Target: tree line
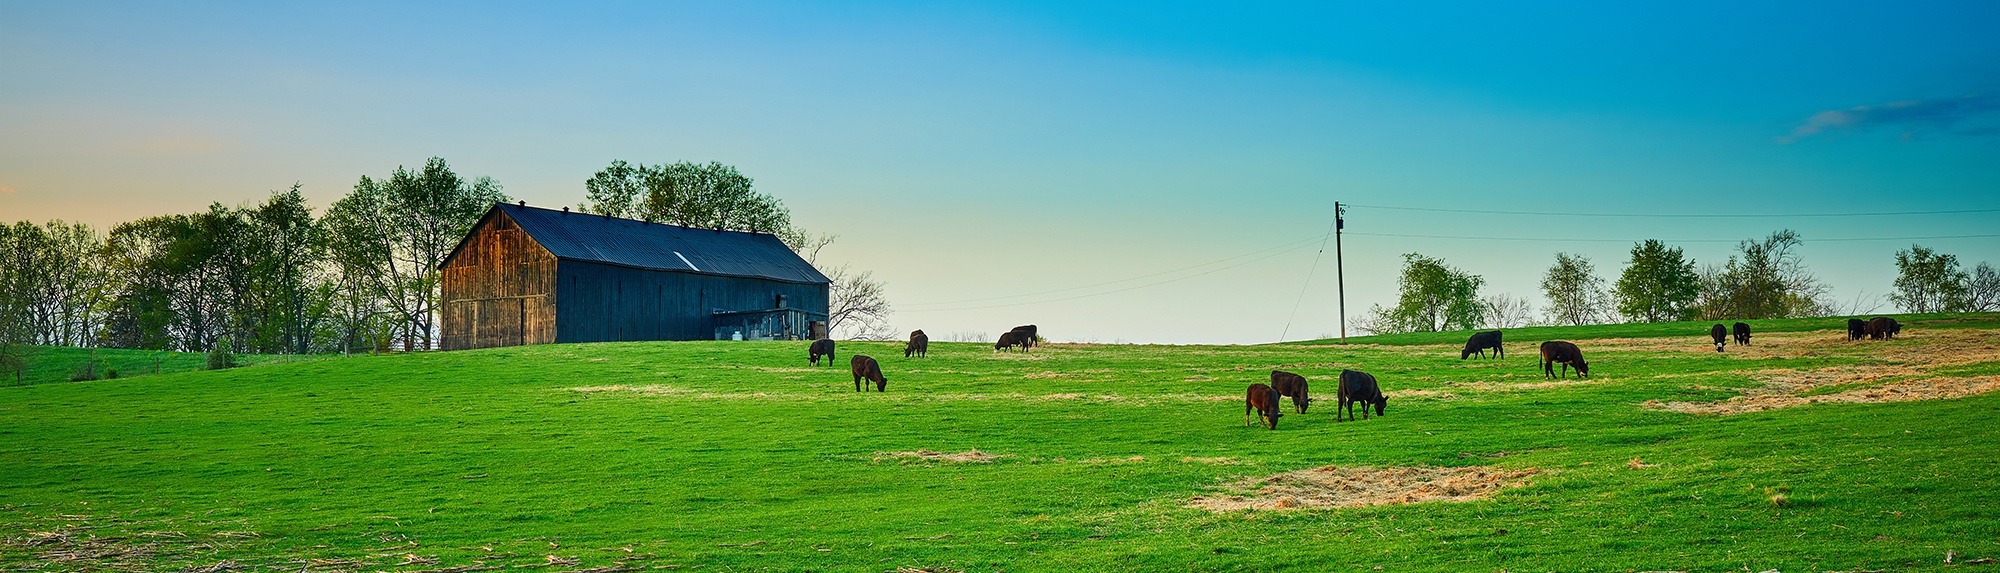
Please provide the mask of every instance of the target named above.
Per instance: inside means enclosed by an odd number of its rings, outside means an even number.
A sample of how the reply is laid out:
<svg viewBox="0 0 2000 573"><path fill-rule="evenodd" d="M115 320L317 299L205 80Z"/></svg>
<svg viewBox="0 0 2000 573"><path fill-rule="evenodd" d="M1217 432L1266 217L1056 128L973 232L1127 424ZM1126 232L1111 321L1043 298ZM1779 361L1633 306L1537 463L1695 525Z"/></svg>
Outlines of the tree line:
<svg viewBox="0 0 2000 573"><path fill-rule="evenodd" d="M442 159L433 157L416 170L399 167L385 177L362 176L350 192L316 215L296 184L257 203L232 208L216 202L198 213L153 216L116 225L107 231L59 220L39 225L24 220L0 228L0 355L17 356L20 345L105 347L203 352L294 354L433 349L439 344L440 263L492 204L511 200L491 177L463 178ZM781 201L752 189L751 180L727 165L680 163L654 167L634 167L619 160L587 181L585 210L691 226L772 233L809 258L833 240L830 236L812 235L792 225ZM845 321L881 322L889 310L879 284L864 273L847 273L835 284L836 304L850 308ZM842 289L874 298L858 302L840 299Z"/></svg>
<svg viewBox="0 0 2000 573"><path fill-rule="evenodd" d="M1504 293L1480 295L1485 279L1418 252L1405 254L1395 306L1374 305L1356 322L1360 331L1372 333L1425 332L1546 325L1804 317L1873 312L1863 299L1844 307L1831 297L1831 289L1811 273L1796 249L1802 242L1796 231L1778 230L1764 239L1743 240L1723 263L1699 266L1680 249L1652 239L1635 244L1616 282L1599 277L1591 260L1585 255L1559 252L1539 283L1545 304L1538 316L1527 299ZM1981 262L1969 272L1961 269L1957 257L1916 245L1895 255L1898 274L1890 300L1907 312L2000 311L2000 278L1989 263Z"/></svg>

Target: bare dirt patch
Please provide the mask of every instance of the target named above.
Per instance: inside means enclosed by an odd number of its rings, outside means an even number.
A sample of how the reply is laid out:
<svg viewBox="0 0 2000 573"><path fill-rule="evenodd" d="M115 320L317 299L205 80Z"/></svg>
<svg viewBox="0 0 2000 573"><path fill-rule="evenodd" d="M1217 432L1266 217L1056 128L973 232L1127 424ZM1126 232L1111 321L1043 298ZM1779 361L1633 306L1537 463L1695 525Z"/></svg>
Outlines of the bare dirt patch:
<svg viewBox="0 0 2000 573"><path fill-rule="evenodd" d="M1665 402L1649 399L1644 408L1685 413L1730 415L1820 403L1876 403L1959 398L2000 389L2000 376L1953 376L1936 374L1937 370L2000 360L2000 332L1974 329L1944 329L1908 332L1899 341L1839 341L1830 345L1888 344L1877 353L1889 363L1852 365L1800 370L1761 370L1749 374L1762 385L1744 390L1742 395L1711 402ZM1861 386L1834 392L1838 386Z"/></svg>
<svg viewBox="0 0 2000 573"><path fill-rule="evenodd" d="M1228 511L1339 508L1397 505L1441 501L1461 502L1487 498L1505 488L1526 485L1525 479L1541 471L1533 468L1513 470L1487 467L1433 467L1429 466L1385 468L1326 466L1278 474L1232 485L1233 494L1193 497L1187 506L1219 513Z"/></svg>
<svg viewBox="0 0 2000 573"><path fill-rule="evenodd" d="M875 452L873 461L877 462L896 459L938 462L971 463L990 463L994 460L1013 456L1009 454L996 455L975 450L957 453L944 453L923 449L912 451L884 452Z"/></svg>

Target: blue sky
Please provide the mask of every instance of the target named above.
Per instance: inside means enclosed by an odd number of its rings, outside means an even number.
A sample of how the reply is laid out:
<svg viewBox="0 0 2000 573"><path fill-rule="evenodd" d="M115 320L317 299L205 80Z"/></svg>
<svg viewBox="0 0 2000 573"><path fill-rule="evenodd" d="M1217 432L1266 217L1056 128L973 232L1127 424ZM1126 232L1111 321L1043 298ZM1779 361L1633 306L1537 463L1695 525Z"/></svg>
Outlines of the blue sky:
<svg viewBox="0 0 2000 573"><path fill-rule="evenodd" d="M0 219L117 221L255 200L297 181L319 207L345 193L357 179L441 155L462 174L492 176L531 205L576 205L588 175L617 158L635 162L718 161L735 165L791 207L799 224L841 237L823 258L873 271L888 283L899 329L995 333L1031 321L1058 340L1249 343L1334 332L1332 253L1314 267L1317 246L1234 259L1323 234L1334 203L1538 212L1791 214L2000 208L2000 4L1987 2L1803 3L1421 3L1333 5L982 3L36 3L0 1ZM1817 239L1994 234L1996 213L1904 217L1677 219L1450 214L1354 208L1345 245L1349 312L1393 299L1400 253L1421 251L1488 278L1489 291L1529 296L1557 250L1583 253L1615 279L1632 239L1674 239L1700 262L1721 262L1735 241L1793 227L1806 237L1805 260L1844 300L1888 292L1894 252L1912 241L1813 241ZM2000 261L2000 238L1919 240L1967 261ZM1495 241L1385 237L1380 234L1599 239L1606 242ZM1089 288L1219 260L1230 262Z"/></svg>

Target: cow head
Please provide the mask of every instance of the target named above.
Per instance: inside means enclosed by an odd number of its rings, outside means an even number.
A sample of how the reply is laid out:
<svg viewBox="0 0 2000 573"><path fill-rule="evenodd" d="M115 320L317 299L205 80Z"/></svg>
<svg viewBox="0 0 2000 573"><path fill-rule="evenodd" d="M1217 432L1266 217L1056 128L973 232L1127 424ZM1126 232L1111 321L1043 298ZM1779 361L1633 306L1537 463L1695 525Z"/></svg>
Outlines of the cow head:
<svg viewBox="0 0 2000 573"><path fill-rule="evenodd" d="M1277 424L1278 420L1283 415L1281 409L1273 407L1267 412L1263 416L1266 421L1269 428L1274 430Z"/></svg>
<svg viewBox="0 0 2000 573"><path fill-rule="evenodd" d="M1374 403L1375 413L1378 416L1383 416L1385 412L1387 400L1387 396L1382 396Z"/></svg>
<svg viewBox="0 0 2000 573"><path fill-rule="evenodd" d="M1724 341L1715 342L1715 347L1717 352L1724 352L1724 348L1727 342Z"/></svg>
<svg viewBox="0 0 2000 573"><path fill-rule="evenodd" d="M1461 351L1461 360L1467 359L1475 350L1469 345Z"/></svg>
<svg viewBox="0 0 2000 573"><path fill-rule="evenodd" d="M1574 362L1573 365L1581 377L1588 378L1589 374L1588 366L1586 361L1579 356Z"/></svg>
<svg viewBox="0 0 2000 573"><path fill-rule="evenodd" d="M877 390L879 392L885 392L888 379L884 376L879 378L876 382Z"/></svg>

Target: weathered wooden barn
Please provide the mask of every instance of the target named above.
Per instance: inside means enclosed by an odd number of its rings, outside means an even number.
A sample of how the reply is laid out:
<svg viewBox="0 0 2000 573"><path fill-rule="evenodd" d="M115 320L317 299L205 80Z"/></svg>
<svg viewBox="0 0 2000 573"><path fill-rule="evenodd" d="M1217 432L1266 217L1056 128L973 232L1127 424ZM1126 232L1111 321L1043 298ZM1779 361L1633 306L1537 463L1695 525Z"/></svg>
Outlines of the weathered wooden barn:
<svg viewBox="0 0 2000 573"><path fill-rule="evenodd" d="M497 204L486 213L441 265L442 349L453 350L529 344L614 341L726 339L807 339L823 331L829 304L829 279L770 234L700 229L514 204Z"/></svg>

